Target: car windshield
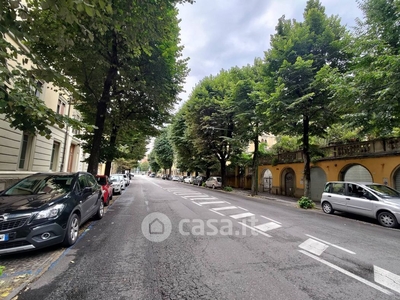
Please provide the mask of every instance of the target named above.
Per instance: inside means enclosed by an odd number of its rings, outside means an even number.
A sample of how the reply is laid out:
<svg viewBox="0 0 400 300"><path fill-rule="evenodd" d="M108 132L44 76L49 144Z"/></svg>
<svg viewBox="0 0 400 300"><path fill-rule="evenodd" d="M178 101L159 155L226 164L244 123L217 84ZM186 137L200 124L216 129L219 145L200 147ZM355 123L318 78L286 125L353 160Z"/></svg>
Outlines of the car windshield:
<svg viewBox="0 0 400 300"><path fill-rule="evenodd" d="M218 177L216 178L218 182L222 182L222 181L221 177Z"/></svg>
<svg viewBox="0 0 400 300"><path fill-rule="evenodd" d="M3 194L8 196L21 195L26 195L47 194L51 194L55 193L60 194L64 194L70 192L72 189L72 183L74 176L72 175L57 175L40 174L28 177L22 180L12 187Z"/></svg>
<svg viewBox="0 0 400 300"><path fill-rule="evenodd" d="M377 185L369 184L371 185L366 185L371 189L379 196L383 198L400 198L400 193L397 191L387 186L383 185Z"/></svg>

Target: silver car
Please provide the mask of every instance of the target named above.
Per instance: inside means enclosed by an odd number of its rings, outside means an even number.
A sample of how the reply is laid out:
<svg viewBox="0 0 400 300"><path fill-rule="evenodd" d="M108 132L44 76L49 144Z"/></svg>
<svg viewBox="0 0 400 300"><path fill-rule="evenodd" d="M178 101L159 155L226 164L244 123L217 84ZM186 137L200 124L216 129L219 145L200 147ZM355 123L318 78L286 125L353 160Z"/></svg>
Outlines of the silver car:
<svg viewBox="0 0 400 300"><path fill-rule="evenodd" d="M339 211L352 213L376 219L382 226L389 227L397 227L400 222L400 193L397 191L385 185L376 183L363 183L339 181L332 181L326 183L322 196L321 201L322 210L328 214L332 214L335 210Z"/></svg>
<svg viewBox="0 0 400 300"><path fill-rule="evenodd" d="M217 188L221 188L222 184L222 178L218 176L212 176L214 177L209 177L205 182L206 187L209 187L214 189Z"/></svg>

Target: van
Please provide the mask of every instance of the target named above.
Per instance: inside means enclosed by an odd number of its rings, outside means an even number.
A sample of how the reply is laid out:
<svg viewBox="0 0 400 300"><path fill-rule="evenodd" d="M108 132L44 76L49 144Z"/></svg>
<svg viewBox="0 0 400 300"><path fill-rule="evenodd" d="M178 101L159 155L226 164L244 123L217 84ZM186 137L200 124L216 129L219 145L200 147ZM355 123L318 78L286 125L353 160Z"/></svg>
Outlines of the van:
<svg viewBox="0 0 400 300"><path fill-rule="evenodd" d="M321 206L324 213L332 214L336 211L347 212L376 219L380 225L387 227L398 227L400 220L400 193L389 186L377 183L367 183L340 181L331 181L326 183L321 199Z"/></svg>

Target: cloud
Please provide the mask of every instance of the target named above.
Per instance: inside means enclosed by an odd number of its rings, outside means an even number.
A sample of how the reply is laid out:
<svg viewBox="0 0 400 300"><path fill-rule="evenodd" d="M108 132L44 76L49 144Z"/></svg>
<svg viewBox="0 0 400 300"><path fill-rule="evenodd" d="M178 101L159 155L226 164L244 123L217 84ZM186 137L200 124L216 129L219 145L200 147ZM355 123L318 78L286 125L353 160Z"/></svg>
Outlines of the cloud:
<svg viewBox="0 0 400 300"><path fill-rule="evenodd" d="M264 51L269 50L270 36L275 33L275 27L280 17L284 14L286 19L292 19L303 20L303 12L306 5L306 0L246 0L198 0L193 5L185 4L178 6L181 32L181 42L184 47L183 55L190 58L188 66L191 70L186 80L185 88L186 92L180 95L183 101L187 100L194 86L206 76L218 74L222 68L226 70L235 66L239 67L253 63L255 58L264 56ZM356 18L361 16L361 12L358 8L355 0L322 0L321 4L325 6L327 15L340 15L343 24L354 26Z"/></svg>

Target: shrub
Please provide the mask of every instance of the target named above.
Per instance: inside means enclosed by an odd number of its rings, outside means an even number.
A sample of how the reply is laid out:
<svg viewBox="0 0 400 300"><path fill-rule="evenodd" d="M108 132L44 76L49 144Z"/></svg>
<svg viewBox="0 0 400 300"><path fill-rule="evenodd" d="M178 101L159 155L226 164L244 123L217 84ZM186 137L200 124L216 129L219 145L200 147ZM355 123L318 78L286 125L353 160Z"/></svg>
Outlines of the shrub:
<svg viewBox="0 0 400 300"><path fill-rule="evenodd" d="M230 192L234 190L230 187L230 186L226 186L225 185L224 190Z"/></svg>
<svg viewBox="0 0 400 300"><path fill-rule="evenodd" d="M0 277L2 275L5 268L5 266L0 266Z"/></svg>
<svg viewBox="0 0 400 300"><path fill-rule="evenodd" d="M303 196L298 200L298 204L300 208L307 209L313 209L315 207L315 203L310 199L307 197Z"/></svg>

